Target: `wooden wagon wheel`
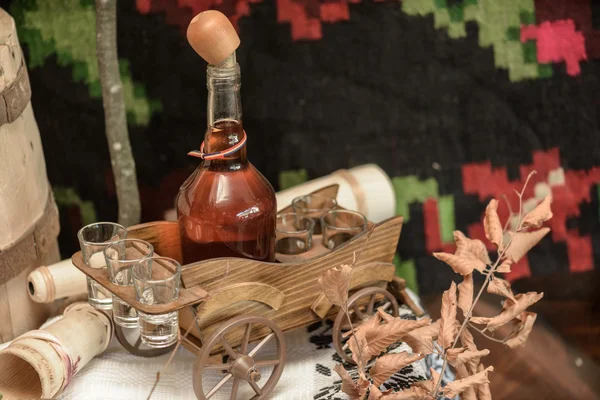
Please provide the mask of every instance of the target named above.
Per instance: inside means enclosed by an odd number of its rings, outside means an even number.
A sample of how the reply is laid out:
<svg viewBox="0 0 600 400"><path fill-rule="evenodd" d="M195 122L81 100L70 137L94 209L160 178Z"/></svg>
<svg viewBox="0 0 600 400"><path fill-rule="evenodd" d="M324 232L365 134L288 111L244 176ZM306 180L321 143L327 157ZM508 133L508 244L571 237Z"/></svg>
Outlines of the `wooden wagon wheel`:
<svg viewBox="0 0 600 400"><path fill-rule="evenodd" d="M120 325L115 324L115 335L121 345L131 354L142 357L156 357L171 352L176 344L163 348L152 348L142 343L138 327L137 334L132 337L129 337ZM133 332L133 329L128 329L128 331Z"/></svg>
<svg viewBox="0 0 600 400"><path fill-rule="evenodd" d="M377 312L377 308L382 307L387 312L396 318L399 314L399 309L398 304L395 298L391 293L384 289L375 287L368 287L358 291L348 299L348 309L354 328L356 328L362 323ZM347 338L343 337L344 333L350 330L346 315L344 311L340 310L334 322L332 336L334 347L341 358L347 363L356 364L346 350L348 349Z"/></svg>
<svg viewBox="0 0 600 400"><path fill-rule="evenodd" d="M255 394L251 399L264 399L273 390L281 375L285 364L285 343L283 333L274 322L265 318L254 316L238 316L222 324L204 343L202 354L197 358L194 367L193 384L195 393L198 400L208 400L224 386L227 381L233 378L229 399L233 400L237 399L240 382L245 382L251 387ZM277 347L277 357L267 360L257 360L257 355L264 346L270 339L275 339ZM251 330L260 325L267 327L271 332L249 351L249 342ZM242 342L239 348L232 348L225 338L226 334L244 326L244 332ZM218 383L206 392L203 383L203 375L209 372L223 376ZM228 360L223 363L211 363L211 354L218 345L222 347L228 355ZM270 376L265 380L257 369L261 367L273 367ZM264 382L261 387L261 377Z"/></svg>

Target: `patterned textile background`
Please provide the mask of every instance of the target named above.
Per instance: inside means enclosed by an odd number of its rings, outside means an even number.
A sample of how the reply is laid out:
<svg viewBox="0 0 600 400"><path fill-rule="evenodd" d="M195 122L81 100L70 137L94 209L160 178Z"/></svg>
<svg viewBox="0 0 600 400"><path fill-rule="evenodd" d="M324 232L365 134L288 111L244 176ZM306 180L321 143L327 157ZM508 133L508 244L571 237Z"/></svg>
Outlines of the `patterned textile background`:
<svg viewBox="0 0 600 400"><path fill-rule="evenodd" d="M568 271L575 273L600 267L600 1L591 0L175 0L119 1L118 43L131 137L141 187L144 221L161 219L164 211L172 207L178 187L198 163L185 154L200 145L205 125L205 63L189 48L183 32L194 14L213 7L229 15L243 39L237 56L242 69L244 121L249 137L249 157L277 189L340 169L375 161L392 177L398 196L397 210L407 221L399 246L398 271L425 294L446 288L452 272L429 255L434 250L452 250L452 231L458 228L472 237L483 237L479 222L488 199L520 187L531 168L539 171L526 194L528 207L551 192L554 197L553 233L514 268L508 279ZM0 5L14 15L30 71L34 110L41 131L49 177L61 209L61 248L65 257L77 249L75 233L79 227L94 220L116 220L116 201L103 124L103 114L95 52L95 24L93 0L0 0ZM501 205L502 218L508 215L506 204Z"/></svg>

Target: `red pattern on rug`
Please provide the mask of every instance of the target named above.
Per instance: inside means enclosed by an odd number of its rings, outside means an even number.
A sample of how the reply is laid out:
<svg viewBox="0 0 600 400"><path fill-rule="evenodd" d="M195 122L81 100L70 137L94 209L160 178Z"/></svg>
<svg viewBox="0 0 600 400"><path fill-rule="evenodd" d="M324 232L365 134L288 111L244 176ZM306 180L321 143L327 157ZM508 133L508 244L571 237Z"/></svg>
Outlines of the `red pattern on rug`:
<svg viewBox="0 0 600 400"><path fill-rule="evenodd" d="M591 5L593 0L535 0L535 7L536 21L540 24L547 21L571 20L574 21L576 31L582 32L585 39L585 47L587 55L591 59L595 59L600 58L600 31L594 29L592 19L592 10Z"/></svg>
<svg viewBox="0 0 600 400"><path fill-rule="evenodd" d="M547 224L552 230L551 235L553 242L566 242L569 261L569 270L574 272L585 271L593 269L593 258L591 238L587 235L582 237L577 230L567 230L567 218L575 218L580 216L580 204L584 202L590 202L592 185L600 183L600 168L596 167L588 171L573 170L564 172L564 184L551 185L554 217ZM533 153L533 164L520 167L520 179L515 181L509 181L505 168L493 168L490 162L475 164L470 164L463 166L463 187L465 194L476 194L482 202L487 202L491 197L498 198L503 195L521 189L530 171L536 170L537 174L532 177L524 194L524 199L534 198L534 188L537 183L548 183L550 172L561 170L559 149L555 148L547 151L537 151ZM507 279L511 280L532 275L527 260L523 259L513 267L511 273L507 275ZM468 237L484 240L490 251L495 249L486 239L481 224L477 222L468 227ZM509 215L508 206L502 200L498 209L501 221L505 221ZM517 196L508 196L512 209L517 211L519 205Z"/></svg>
<svg viewBox="0 0 600 400"><path fill-rule="evenodd" d="M317 0L276 0L277 8L277 20L281 23L289 23L291 27L291 35L293 40L318 40L322 38L322 23L336 23L342 21L348 21L350 17L349 3L357 3L361 0L336 0L324 2ZM184 32L193 16L203 11L211 9L219 10L230 18L234 26L238 29L238 22L241 17L250 15L250 4L262 2L262 0L136 0L137 9L142 14L161 12L165 13L167 23L171 25L178 25Z"/></svg>
<svg viewBox="0 0 600 400"><path fill-rule="evenodd" d="M530 25L528 26L522 25L521 30L521 40L523 43L529 40L537 40L537 59L540 64L554 63L565 61L568 75L575 76L580 74L580 67L579 62L583 60L587 60L587 55L585 49L585 41L582 33L575 31L575 23L571 20L561 20L554 22L543 22L540 26Z"/></svg>

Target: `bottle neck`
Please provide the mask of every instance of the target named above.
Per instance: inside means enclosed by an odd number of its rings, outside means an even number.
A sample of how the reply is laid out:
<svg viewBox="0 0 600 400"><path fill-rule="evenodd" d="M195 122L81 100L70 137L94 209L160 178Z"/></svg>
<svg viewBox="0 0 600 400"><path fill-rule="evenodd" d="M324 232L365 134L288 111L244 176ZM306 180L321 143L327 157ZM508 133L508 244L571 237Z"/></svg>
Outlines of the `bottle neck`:
<svg viewBox="0 0 600 400"><path fill-rule="evenodd" d="M207 131L205 137L205 152L223 151L238 143L242 139L243 133L241 98L240 94L241 80L240 68L235 59L235 53L217 65L209 65L207 69L207 86L208 90L207 113ZM246 151L244 147L238 151L219 161L232 162L246 162Z"/></svg>

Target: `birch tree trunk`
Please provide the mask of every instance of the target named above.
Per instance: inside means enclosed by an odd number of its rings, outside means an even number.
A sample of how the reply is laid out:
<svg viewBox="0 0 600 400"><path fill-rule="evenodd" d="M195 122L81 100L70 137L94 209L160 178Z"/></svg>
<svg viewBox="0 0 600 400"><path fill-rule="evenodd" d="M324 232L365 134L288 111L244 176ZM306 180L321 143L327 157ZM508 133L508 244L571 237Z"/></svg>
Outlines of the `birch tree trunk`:
<svg viewBox="0 0 600 400"><path fill-rule="evenodd" d="M105 127L118 199L118 222L126 227L139 223L141 211L135 164L131 149L127 126L125 105L117 55L116 18L117 0L96 0L96 49L102 90L105 119Z"/></svg>

